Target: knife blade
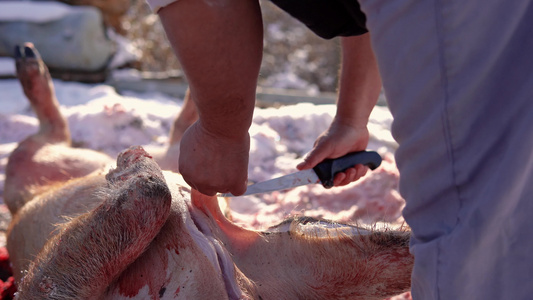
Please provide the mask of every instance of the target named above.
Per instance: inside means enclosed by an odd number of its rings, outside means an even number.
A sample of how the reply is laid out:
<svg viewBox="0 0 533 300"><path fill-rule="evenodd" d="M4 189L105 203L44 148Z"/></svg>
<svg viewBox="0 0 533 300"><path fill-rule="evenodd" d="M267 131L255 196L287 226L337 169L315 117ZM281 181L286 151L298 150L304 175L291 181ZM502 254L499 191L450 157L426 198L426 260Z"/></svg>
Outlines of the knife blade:
<svg viewBox="0 0 533 300"><path fill-rule="evenodd" d="M358 164L362 164L367 166L372 170L376 169L381 164L382 158L376 151L361 151L350 153L338 158L324 160L312 169L304 170L265 181L250 185L242 196L262 193L266 193L279 190L283 190L303 185L321 183L325 188L329 188L333 187L333 179L335 175L348 169L353 167ZM223 197L237 197L230 193L218 194Z"/></svg>

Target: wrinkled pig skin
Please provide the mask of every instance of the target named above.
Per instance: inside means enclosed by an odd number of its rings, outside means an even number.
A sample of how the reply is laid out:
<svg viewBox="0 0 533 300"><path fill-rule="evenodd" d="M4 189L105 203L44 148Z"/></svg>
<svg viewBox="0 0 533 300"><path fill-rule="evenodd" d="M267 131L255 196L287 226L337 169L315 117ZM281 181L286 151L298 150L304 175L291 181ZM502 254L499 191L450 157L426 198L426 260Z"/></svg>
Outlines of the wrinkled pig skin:
<svg viewBox="0 0 533 300"><path fill-rule="evenodd" d="M8 232L8 247L18 288L17 299L272 299L382 299L409 290L413 259L408 250L409 231L370 231L349 225L303 217L290 218L264 231L248 230L229 221L221 211L216 197L208 197L188 188L178 173L163 170L142 147L132 147L120 153L115 162L105 155L89 150L71 148L67 125L60 113L46 69L32 45L28 44L18 50L17 71L23 87L40 121L40 131L20 143L10 158L7 172L5 200L14 216Z"/></svg>

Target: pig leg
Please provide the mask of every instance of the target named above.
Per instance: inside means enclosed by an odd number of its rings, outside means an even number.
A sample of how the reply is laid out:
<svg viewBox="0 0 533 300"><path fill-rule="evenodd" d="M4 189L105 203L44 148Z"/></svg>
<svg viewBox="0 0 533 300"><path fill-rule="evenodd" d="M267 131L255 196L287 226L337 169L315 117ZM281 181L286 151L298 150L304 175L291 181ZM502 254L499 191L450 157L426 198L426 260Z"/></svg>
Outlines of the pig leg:
<svg viewBox="0 0 533 300"><path fill-rule="evenodd" d="M13 215L26 203L31 200L34 196L47 189L49 185L88 175L94 171L102 168L113 161L110 157L101 153L85 149L70 149L70 134L67 121L61 114L50 75L38 52L31 43L27 43L22 46L17 46L15 50L17 76L26 95L40 123L39 131L22 141L10 156L6 171L6 177L4 197L6 203Z"/></svg>
<svg viewBox="0 0 533 300"><path fill-rule="evenodd" d="M192 99L190 94L190 90L188 89L184 98L184 103L182 107L180 112L174 121L173 126L170 132L169 139L170 146L179 143L184 133L192 124L198 120L198 113L195 104Z"/></svg>
<svg viewBox="0 0 533 300"><path fill-rule="evenodd" d="M102 204L94 210L76 218L60 227L57 234L49 241L31 264L27 273L19 285L19 299L100 299L108 286L123 270L140 256L158 233L167 220L170 210L171 196L160 168L141 147L133 147L122 152L117 159L117 167L106 175L107 187L96 193L94 197L102 197Z"/></svg>
<svg viewBox="0 0 533 300"><path fill-rule="evenodd" d="M59 110L59 106L49 72L38 52L31 43L26 43L22 46L16 46L15 53L17 76L26 95L40 123L39 135L50 143L66 142L70 144L70 134L66 120L61 114Z"/></svg>
<svg viewBox="0 0 533 300"><path fill-rule="evenodd" d="M198 119L198 115L195 104L192 99L189 90L187 90L181 110L175 119L172 125L169 136L169 145L165 152L151 151L159 165L165 170L169 170L175 172L179 172L178 161L180 150L180 141L185 131Z"/></svg>

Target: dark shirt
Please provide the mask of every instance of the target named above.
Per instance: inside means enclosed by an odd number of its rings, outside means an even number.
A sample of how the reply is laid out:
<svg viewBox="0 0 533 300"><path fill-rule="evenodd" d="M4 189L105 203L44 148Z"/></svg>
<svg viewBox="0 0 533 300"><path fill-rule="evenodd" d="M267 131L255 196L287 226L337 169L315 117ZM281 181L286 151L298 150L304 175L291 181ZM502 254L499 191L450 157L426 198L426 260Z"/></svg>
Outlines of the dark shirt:
<svg viewBox="0 0 533 300"><path fill-rule="evenodd" d="M270 0L276 5L303 23L311 30L319 36L326 39L330 39L339 36L354 36L363 34L367 32L366 25L366 16L360 9L359 3L355 0Z"/></svg>

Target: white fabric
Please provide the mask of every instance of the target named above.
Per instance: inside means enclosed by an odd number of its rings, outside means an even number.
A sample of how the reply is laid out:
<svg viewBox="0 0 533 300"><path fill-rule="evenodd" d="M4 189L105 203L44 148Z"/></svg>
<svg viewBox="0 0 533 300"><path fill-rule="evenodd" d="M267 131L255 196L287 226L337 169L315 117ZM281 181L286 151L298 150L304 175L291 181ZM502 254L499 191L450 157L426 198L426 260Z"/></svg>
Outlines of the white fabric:
<svg viewBox="0 0 533 300"><path fill-rule="evenodd" d="M399 144L396 159L400 172L400 190L407 202L403 214L413 232L411 250L416 259L412 279L413 299L533 299L533 242L531 231L533 227L533 69L533 1L475 0L360 0L361 7L367 18L367 24L379 64L385 91L393 117L392 133Z"/></svg>

